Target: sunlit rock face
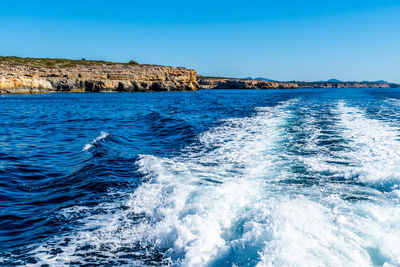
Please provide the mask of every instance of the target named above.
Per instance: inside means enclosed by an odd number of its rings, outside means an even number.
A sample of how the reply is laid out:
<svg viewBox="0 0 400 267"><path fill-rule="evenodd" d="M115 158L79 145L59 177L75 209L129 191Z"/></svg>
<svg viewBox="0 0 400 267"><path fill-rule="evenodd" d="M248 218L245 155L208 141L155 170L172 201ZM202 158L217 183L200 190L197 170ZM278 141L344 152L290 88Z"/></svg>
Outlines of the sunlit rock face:
<svg viewBox="0 0 400 267"><path fill-rule="evenodd" d="M199 89L196 79L196 71L184 68L150 65L108 64L88 64L65 66L54 66L50 67L38 66L27 64L17 65L6 63L0 63L0 93L34 93L57 92L90 92L113 91L190 91Z"/></svg>

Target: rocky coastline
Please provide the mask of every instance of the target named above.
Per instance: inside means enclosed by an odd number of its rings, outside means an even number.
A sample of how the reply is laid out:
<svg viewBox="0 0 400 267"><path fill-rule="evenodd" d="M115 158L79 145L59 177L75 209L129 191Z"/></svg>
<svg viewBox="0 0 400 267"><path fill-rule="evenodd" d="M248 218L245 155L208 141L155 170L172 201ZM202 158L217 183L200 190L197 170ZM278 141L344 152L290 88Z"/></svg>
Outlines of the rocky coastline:
<svg viewBox="0 0 400 267"><path fill-rule="evenodd" d="M198 81L200 88L205 89L294 89L298 88L298 85L294 83L279 82L271 81L256 80L246 79L240 79L220 78L216 78L208 77L210 78L198 77Z"/></svg>
<svg viewBox="0 0 400 267"><path fill-rule="evenodd" d="M267 80L208 77L197 75L195 70L178 67L172 67L156 65L143 65L132 61L128 63L118 63L102 61L55 59L8 57L0 57L0 94L12 93L18 94L62 92L138 92L161 91L194 91L200 89L286 89L309 88L400 88L399 84L372 82L280 82Z"/></svg>
<svg viewBox="0 0 400 267"><path fill-rule="evenodd" d="M299 88L399 88L400 86L399 84L390 83L370 82L298 82L297 84Z"/></svg>
<svg viewBox="0 0 400 267"><path fill-rule="evenodd" d="M100 61L83 61L56 59L31 59L17 60L22 58L3 58L0 62L0 93L39 93L62 92L105 92L109 91L126 92L169 91L193 91L199 89L196 71L180 67L172 67L153 65L142 65L135 63L116 63Z"/></svg>
<svg viewBox="0 0 400 267"><path fill-rule="evenodd" d="M309 88L400 88L399 84L383 82L283 82L262 80L250 79L221 78L207 77L203 77L199 76L198 81L199 85L201 89L286 89Z"/></svg>

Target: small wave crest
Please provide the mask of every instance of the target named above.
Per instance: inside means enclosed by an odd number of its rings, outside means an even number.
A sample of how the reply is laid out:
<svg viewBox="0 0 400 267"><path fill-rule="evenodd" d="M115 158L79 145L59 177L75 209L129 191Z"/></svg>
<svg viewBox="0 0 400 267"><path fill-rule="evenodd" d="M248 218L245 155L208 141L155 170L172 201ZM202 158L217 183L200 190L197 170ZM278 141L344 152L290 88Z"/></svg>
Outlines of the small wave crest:
<svg viewBox="0 0 400 267"><path fill-rule="evenodd" d="M85 145L82 150L82 151L86 151L91 149L96 146L97 143L106 138L109 136L110 136L110 134L106 132L102 131L99 136L94 139L94 140L89 143L85 144Z"/></svg>
<svg viewBox="0 0 400 267"><path fill-rule="evenodd" d="M400 106L400 99L396 98L389 98L385 100L385 103L387 103L391 105L398 106Z"/></svg>

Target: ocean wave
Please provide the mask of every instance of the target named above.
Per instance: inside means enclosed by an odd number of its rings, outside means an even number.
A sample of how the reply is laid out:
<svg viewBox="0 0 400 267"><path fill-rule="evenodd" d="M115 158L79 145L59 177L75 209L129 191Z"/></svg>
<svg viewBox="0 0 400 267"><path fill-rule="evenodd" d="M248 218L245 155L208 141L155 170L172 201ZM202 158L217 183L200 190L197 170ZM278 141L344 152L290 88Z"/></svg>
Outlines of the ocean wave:
<svg viewBox="0 0 400 267"><path fill-rule="evenodd" d="M261 189L267 175L272 175L273 161L278 159L270 153L275 148L282 133L279 128L284 124L285 118L288 114L282 105L264 109L252 117L225 120L221 125L210 130L199 136L200 148L196 147L192 152L190 148L180 157L169 159L143 155L138 164L143 173L151 180L136 190L131 199L129 205L136 214L143 214L153 220L142 225L142 238L148 244L154 246L161 250L172 263L191 266L208 264L213 261L230 246L226 240L226 236L232 234L231 229L238 216L253 205L254 197L262 195Z"/></svg>
<svg viewBox="0 0 400 267"><path fill-rule="evenodd" d="M400 238L398 204L387 198L386 194L362 184L376 178L376 171L367 164L371 164L377 169L381 166L386 166L385 159L394 164L396 156L381 152L391 147L396 147L395 136L396 129L383 122L369 119L361 110L343 105L324 105L303 99L288 101L276 106L257 108L255 115L250 117L225 119L217 126L199 135L197 141L181 150L179 155L168 157L142 154L135 163L138 171L144 178L144 182L124 200L101 204L97 207L70 207L61 211L67 220L83 212L78 229L67 235L51 240L34 249L33 253L40 264L58 265L69 264L84 264L95 258L97 264L200 266L348 266L400 265L400 248L396 245ZM382 175L378 180L387 179L391 175ZM394 166L388 173L397 174Z"/></svg>
<svg viewBox="0 0 400 267"><path fill-rule="evenodd" d="M396 106L400 106L400 99L398 98L387 98L389 99L385 99L385 103Z"/></svg>
<svg viewBox="0 0 400 267"><path fill-rule="evenodd" d="M152 112L144 116L146 123L153 135L155 135L164 138L171 138L176 137L182 139L188 138L194 136L194 127L189 123L185 120L175 116L168 115L158 112Z"/></svg>
<svg viewBox="0 0 400 267"><path fill-rule="evenodd" d="M369 172L369 166L362 164L368 159L360 148L362 145L354 143L354 136L348 136L347 133L354 133L357 137L378 135L380 141L386 144L385 148L390 150L388 144L396 145L394 129L385 124L374 125L379 127L380 134L369 132L368 128L361 128L367 123L371 123L360 110L353 108L347 109L341 102L338 106L332 105L324 105L310 101L294 107L295 115L289 120L285 141L287 147L286 152L281 154L288 160L281 167L286 173L280 182L290 179L290 183L275 187L280 192L275 195L270 194L262 201L258 201L253 207L245 221L258 227L250 228L249 235L263 238L265 244L262 250L258 251L260 258L259 266L340 266L349 265L353 266L398 265L400 261L400 251L394 242L400 237L400 217L396 212L399 206L384 193L358 184L359 179L376 179L375 172ZM343 121L351 118L362 119L362 124L344 124ZM376 164L375 169L384 163L384 154ZM354 174L358 172L369 173L363 177ZM349 129L350 125L358 129ZM358 112L356 116L351 112Z"/></svg>
<svg viewBox="0 0 400 267"><path fill-rule="evenodd" d="M338 106L338 111L341 117L341 124L343 127L343 135L349 142L349 151L346 151L346 155L354 165L348 168L348 176L356 177L360 182L381 185L391 185L400 183L400 143L399 139L400 135L400 129L392 125L387 122L368 118L364 112L358 108L346 106L342 101Z"/></svg>
<svg viewBox="0 0 400 267"><path fill-rule="evenodd" d="M220 125L199 137L199 143L194 147L187 147L180 156L172 158L161 158L150 155L142 155L137 163L140 171L144 174L148 181L138 188L124 205L125 209L109 207L116 212L112 214L100 214L84 218L81 224L85 226L72 236L66 247L56 246L62 250L56 258L48 254L49 245L44 245L36 250L36 257L40 259L40 263L59 264L69 260L79 260L80 248L90 246L85 253L103 252L102 247L110 248L107 254L108 262L117 257L119 249L135 247L136 260L141 259L141 264L154 260L150 255L162 254L161 264L203 265L214 260L217 255L228 246L225 241L235 220L254 204L254 196L262 195L261 189L266 175L275 176L271 172L276 153L271 153L276 147L277 140L282 134L279 129L288 114L283 106L276 106L260 111L253 117L226 120Z"/></svg>
<svg viewBox="0 0 400 267"><path fill-rule="evenodd" d="M97 145L95 144L97 144L102 140L106 138L111 135L109 133L105 132L102 131L99 136L94 139L94 140L89 143L85 144L85 145L82 150L82 151L86 151L91 149Z"/></svg>

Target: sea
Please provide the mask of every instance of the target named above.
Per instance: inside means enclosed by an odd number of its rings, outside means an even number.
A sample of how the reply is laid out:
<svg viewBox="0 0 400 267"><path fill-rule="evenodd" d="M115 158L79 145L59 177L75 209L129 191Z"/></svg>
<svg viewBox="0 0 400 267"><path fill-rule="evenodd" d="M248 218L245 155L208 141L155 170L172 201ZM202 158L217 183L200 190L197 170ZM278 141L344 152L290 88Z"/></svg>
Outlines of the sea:
<svg viewBox="0 0 400 267"><path fill-rule="evenodd" d="M400 266L400 89L369 89L221 90L202 90L194 92L116 93L64 93L0 96L0 266L393 266Z"/></svg>

